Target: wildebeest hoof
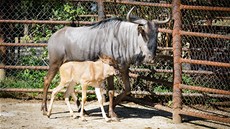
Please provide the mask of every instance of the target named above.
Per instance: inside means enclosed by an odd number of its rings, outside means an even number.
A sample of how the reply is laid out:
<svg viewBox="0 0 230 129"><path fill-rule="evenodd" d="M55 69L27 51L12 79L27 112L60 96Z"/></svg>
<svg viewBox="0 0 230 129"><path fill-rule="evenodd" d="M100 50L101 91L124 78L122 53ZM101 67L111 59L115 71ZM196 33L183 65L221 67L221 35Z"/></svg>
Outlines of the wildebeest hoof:
<svg viewBox="0 0 230 129"><path fill-rule="evenodd" d="M110 117L113 118L117 118L117 116L115 112L110 111L109 114Z"/></svg>
<svg viewBox="0 0 230 129"><path fill-rule="evenodd" d="M42 112L47 111L47 105L46 104L42 104L41 107L41 111L44 111Z"/></svg>
<svg viewBox="0 0 230 129"><path fill-rule="evenodd" d="M43 110L43 115L47 115L47 111Z"/></svg>

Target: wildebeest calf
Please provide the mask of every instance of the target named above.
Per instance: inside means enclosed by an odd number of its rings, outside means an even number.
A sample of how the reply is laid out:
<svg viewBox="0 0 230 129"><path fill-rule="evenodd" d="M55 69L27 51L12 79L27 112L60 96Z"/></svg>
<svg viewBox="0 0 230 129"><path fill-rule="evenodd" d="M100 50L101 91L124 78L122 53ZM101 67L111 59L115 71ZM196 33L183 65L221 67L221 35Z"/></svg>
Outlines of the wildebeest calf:
<svg viewBox="0 0 230 129"><path fill-rule="evenodd" d="M110 58L106 58L104 57L95 62L92 61L76 62L77 61L64 63L59 69L60 75L61 80L59 85L54 89L52 93L51 100L48 110L47 116L50 117L53 103L55 95L62 89L67 86L67 89L65 93L65 101L69 109L70 113L75 119L76 115L73 114L73 111L70 106L69 99L70 94L73 98L75 102L77 102L77 98L74 91L74 86L76 83L80 83L82 87L82 104L81 109L80 116L82 120L85 120L83 112L84 108L84 104L86 100L86 96L87 86L91 86L95 87L96 94L102 111L102 114L106 121L110 120L109 119L106 115L106 114L103 107L103 97L101 91L103 87L103 81L108 77L116 74L116 72L114 68L115 67L108 65L112 63L112 60Z"/></svg>

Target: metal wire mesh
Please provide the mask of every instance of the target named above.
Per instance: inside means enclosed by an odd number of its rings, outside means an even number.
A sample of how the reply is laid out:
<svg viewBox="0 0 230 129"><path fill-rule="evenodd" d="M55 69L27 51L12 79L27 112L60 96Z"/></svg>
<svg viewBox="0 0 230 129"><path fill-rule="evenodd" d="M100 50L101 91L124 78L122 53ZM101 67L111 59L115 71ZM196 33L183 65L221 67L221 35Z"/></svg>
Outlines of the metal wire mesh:
<svg viewBox="0 0 230 129"><path fill-rule="evenodd" d="M182 30L191 32L195 32L213 34L224 35L229 36L230 32L230 21L229 17L230 15L229 11L222 11L220 8L213 8L205 9L204 6L210 7L211 6L229 8L229 1L220 1L216 0L212 1L196 1L182 1L182 4L200 6L202 7L195 9L182 9ZM182 54L182 58L196 60L200 60L216 62L221 63L230 63L230 51L229 45L230 41L226 39L207 37L192 36L188 35L184 35L182 38L182 44L183 48ZM194 64L182 63L182 70L189 70L199 72L195 74L191 72L192 73L182 73L182 83L187 85L194 86L198 86L208 88L230 91L230 67L223 67L198 64ZM229 111L229 104L230 98L221 94L206 93L198 91L193 91L185 89L184 88L183 92L197 94L196 96L183 99L185 105L190 105L189 107L183 108L189 111L201 111L213 115L215 115L227 118L230 117L230 115L224 111Z"/></svg>
<svg viewBox="0 0 230 129"><path fill-rule="evenodd" d="M11 66L48 66L48 55L46 47L34 47L34 43L39 44L40 43L46 43L51 35L59 29L64 27L66 25L58 24L35 24L17 23L13 23L5 22L0 24L1 31L0 33L2 42L7 43L33 43L30 47L25 46L1 46L1 61L2 65ZM2 20L24 20L25 22L31 20L40 20L63 21L88 21L92 22L97 20L97 6L96 2L83 2L75 1L77 2L55 1L48 0L30 1L24 0L18 1L10 0L12 1L3 0L0 5L1 7L0 15ZM46 74L46 71L42 70L35 70L25 69L22 67L18 69L16 68L10 68L5 70L2 76L6 76L5 80L1 81L1 88L12 88L16 87L23 88L43 88L43 78ZM53 86L57 85L58 81L54 81ZM71 24L71 26L78 26L81 24Z"/></svg>
<svg viewBox="0 0 230 129"><path fill-rule="evenodd" d="M74 20L79 21L97 21L97 2L82 2L76 1L72 2L56 1L24 1L20 1L18 2L12 1L13 4L9 4L9 2L5 1L2 4L3 9L2 12L2 19L7 20L64 20L70 21ZM17 23L19 24L11 23L5 23L0 25L3 28L4 36L3 38L5 43L42 43L47 42L52 33L65 26L64 25L42 24L29 24ZM46 47L20 47L8 46L6 50L6 55L4 65L28 66L48 66L48 57ZM104 4L106 17L118 16L124 18L133 5L129 5L110 2L105 2ZM161 7L147 6L137 6L137 10L133 14L149 20L156 19L163 19L167 16L156 15L161 13L161 11L166 9ZM7 69L7 75L13 75L19 71L26 71L24 70L17 70ZM162 32L162 36L159 36L160 40L158 41L160 45L158 46L164 47L164 42L165 38L160 38L164 36ZM160 69L164 67L169 67L166 63L162 65L158 62ZM144 84L139 82L139 84L133 80L132 82L138 85L142 84L142 88ZM149 86L153 88L149 91L154 91L154 89L149 82ZM39 77L32 75L30 76L34 76L34 81ZM138 89L139 86L135 87L133 84L133 89ZM35 74L32 72L28 72L28 74ZM167 46L172 46L170 42ZM171 65L169 69L173 68L172 67L172 62ZM140 75L144 75L145 73L140 73ZM43 86L39 83L39 87ZM27 78L24 78L26 83ZM42 75L45 75L45 71ZM43 78L40 75L39 78ZM164 27L169 27L165 25ZM143 90L145 89L141 88Z"/></svg>
<svg viewBox="0 0 230 129"><path fill-rule="evenodd" d="M50 23L53 21L69 21L68 25L75 26L82 26L82 21L89 22L93 22L98 20L98 5L97 1L82 1L74 0L70 1L42 0L33 1L23 0L18 1L12 0L3 0L0 4L0 20L21 20L21 22L9 21L0 23L0 39L5 43L27 43L38 44L45 43L54 32L66 25ZM183 5L181 10L182 14L182 31L199 33L195 35L189 34L182 34L182 59L188 59L208 61L223 63L230 63L230 40L225 38L217 38L209 37L209 34L214 34L229 37L230 33L230 12L229 14L230 1L226 0L218 1L220 0L182 0L181 3ZM158 46L157 57L154 64L150 64L139 66L131 66L130 70L132 74L131 78L132 92L136 98L144 98L149 101L146 97L151 95L151 102L161 103L166 106L172 107L173 77L173 46L171 33L159 32L158 37ZM15 87L26 88L43 88L43 78L46 74L46 68L37 70L26 68L20 68L16 66L48 66L48 56L46 46L44 44L39 47L32 46L24 46L4 45L0 46L0 66L15 66L9 68L1 69L1 88L11 88ZM230 68L198 64L182 63L182 84L193 86L199 86L207 88L211 88L230 91ZM104 12L106 18L115 17L125 18L128 11L135 5L137 9L132 14L148 20L158 19L163 20L166 18L165 11L171 12L171 0L162 1L158 0L124 1L108 1L104 1ZM225 110L229 110L229 104L230 98L219 94L215 94L205 93L198 91L183 89L183 104L189 106L194 104L196 108L204 109L208 107L217 110L217 108ZM47 20L52 21L48 24L31 24L25 23L29 20ZM122 89L122 82L118 76L115 80L115 87L119 93ZM160 26L160 28L173 30L173 19L169 23ZM57 76L52 83L52 87L56 86L60 78ZM204 36L198 36L203 34L208 34Z"/></svg>

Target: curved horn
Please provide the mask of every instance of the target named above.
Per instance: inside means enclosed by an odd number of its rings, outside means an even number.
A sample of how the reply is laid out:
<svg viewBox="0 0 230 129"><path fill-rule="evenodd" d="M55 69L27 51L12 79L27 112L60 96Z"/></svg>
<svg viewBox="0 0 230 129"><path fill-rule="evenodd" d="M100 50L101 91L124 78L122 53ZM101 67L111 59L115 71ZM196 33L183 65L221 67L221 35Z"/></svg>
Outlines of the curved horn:
<svg viewBox="0 0 230 129"><path fill-rule="evenodd" d="M171 15L169 11L167 9L167 12L168 18L162 21L156 20L152 20L152 22L154 22L156 24L164 24L170 21L171 17Z"/></svg>
<svg viewBox="0 0 230 129"><path fill-rule="evenodd" d="M131 13L135 8L135 6L131 8L129 12L128 12L126 17L127 21L138 24L143 25L144 25L148 22L146 21L148 20L142 19L136 16L132 16Z"/></svg>
<svg viewBox="0 0 230 129"><path fill-rule="evenodd" d="M126 19L128 20L126 21L131 21L130 15L131 13L135 8L135 6L131 8L127 14Z"/></svg>

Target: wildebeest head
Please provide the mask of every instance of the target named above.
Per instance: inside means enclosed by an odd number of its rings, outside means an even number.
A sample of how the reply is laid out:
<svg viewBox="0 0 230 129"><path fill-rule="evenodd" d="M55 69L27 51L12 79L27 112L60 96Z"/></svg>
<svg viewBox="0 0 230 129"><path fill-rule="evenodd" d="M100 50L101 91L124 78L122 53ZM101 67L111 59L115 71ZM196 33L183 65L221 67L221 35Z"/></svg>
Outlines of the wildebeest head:
<svg viewBox="0 0 230 129"><path fill-rule="evenodd" d="M145 62L153 62L154 57L156 56L157 44L158 26L160 24L164 24L168 22L169 22L170 18L170 14L168 11L168 18L166 20L160 21L156 20L150 21L136 17L137 16L131 16L131 13L135 7L133 7L128 13L126 19L130 22L137 24L138 24L138 33L140 37L141 35L143 39L144 40L139 42L139 43L143 42L143 45L142 43L141 47L143 54L144 59L142 60Z"/></svg>

